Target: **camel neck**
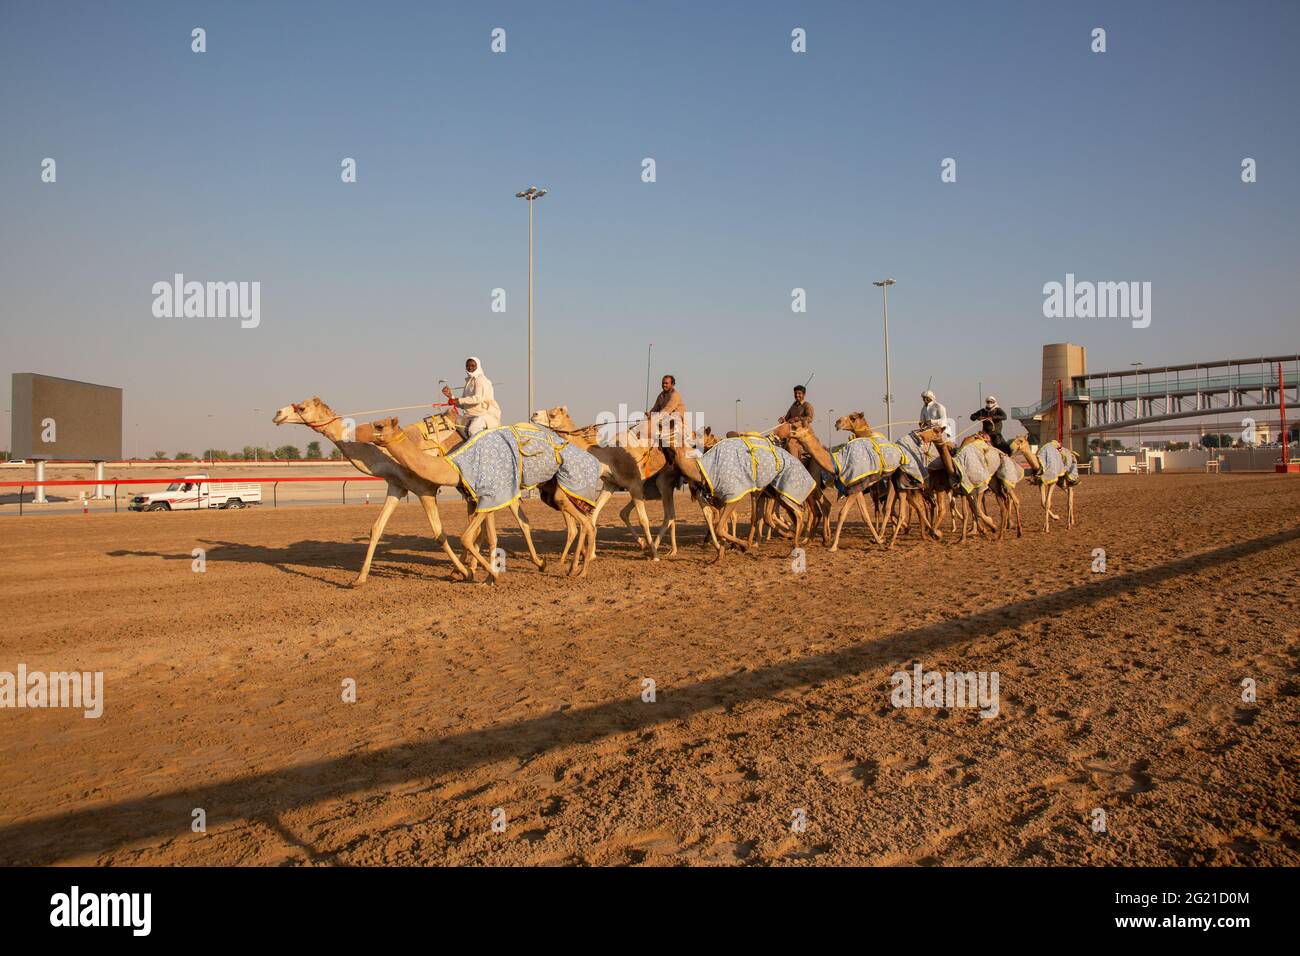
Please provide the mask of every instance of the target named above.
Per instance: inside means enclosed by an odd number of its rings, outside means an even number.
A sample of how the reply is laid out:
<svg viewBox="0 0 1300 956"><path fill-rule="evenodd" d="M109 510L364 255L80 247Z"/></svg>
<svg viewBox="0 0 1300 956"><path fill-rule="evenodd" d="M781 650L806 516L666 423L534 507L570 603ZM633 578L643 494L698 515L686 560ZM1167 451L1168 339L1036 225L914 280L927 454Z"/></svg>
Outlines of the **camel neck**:
<svg viewBox="0 0 1300 956"><path fill-rule="evenodd" d="M386 450L399 465L424 480L437 485L456 485L459 481L459 472L441 455L429 455L417 449L413 441L403 432L401 437L382 447Z"/></svg>
<svg viewBox="0 0 1300 956"><path fill-rule="evenodd" d="M835 472L835 467L829 451L820 442L815 435L809 434L808 440L798 439L821 468L831 472Z"/></svg>
<svg viewBox="0 0 1300 956"><path fill-rule="evenodd" d="M1037 454L1026 444L1021 449L1022 453L1025 457L1028 469L1033 473L1041 473L1042 466Z"/></svg>
<svg viewBox="0 0 1300 956"><path fill-rule="evenodd" d="M955 475L956 471L951 447L946 441L937 441L934 443L939 452L940 457L945 469L949 475Z"/></svg>

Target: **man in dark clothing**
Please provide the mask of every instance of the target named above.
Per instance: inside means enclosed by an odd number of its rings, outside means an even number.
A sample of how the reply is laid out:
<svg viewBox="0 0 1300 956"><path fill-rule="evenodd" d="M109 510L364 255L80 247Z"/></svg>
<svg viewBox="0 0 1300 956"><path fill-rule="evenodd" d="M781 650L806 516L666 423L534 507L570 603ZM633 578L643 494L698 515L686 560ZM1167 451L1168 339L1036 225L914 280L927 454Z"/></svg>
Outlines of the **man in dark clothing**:
<svg viewBox="0 0 1300 956"><path fill-rule="evenodd" d="M1002 435L1002 423L1007 419L1007 414L998 404L997 399L993 396L988 396L985 402L985 407L971 414L970 419L974 421L982 421L982 429L989 437L990 442L997 448L1007 454L1011 453L1010 447Z"/></svg>
<svg viewBox="0 0 1300 956"><path fill-rule="evenodd" d="M814 417L814 410L812 404L806 401L806 390L804 386L795 386L793 390L794 401L785 414L779 421L794 423L798 422L811 427Z"/></svg>

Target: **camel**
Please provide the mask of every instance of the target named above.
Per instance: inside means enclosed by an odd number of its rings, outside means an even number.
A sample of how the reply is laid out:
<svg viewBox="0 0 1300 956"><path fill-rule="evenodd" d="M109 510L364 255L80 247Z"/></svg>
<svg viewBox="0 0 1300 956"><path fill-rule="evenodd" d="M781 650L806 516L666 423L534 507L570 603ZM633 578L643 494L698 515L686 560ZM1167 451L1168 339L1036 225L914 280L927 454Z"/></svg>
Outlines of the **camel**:
<svg viewBox="0 0 1300 956"><path fill-rule="evenodd" d="M302 402L283 407L276 412L272 422L277 425L299 424L310 428L330 440L358 471L366 475L384 479L387 483L385 501L371 529L369 543L363 564L352 586L358 587L366 583L377 544L398 502L408 493L415 494L425 512L435 539L447 555L458 575L468 577L469 573L457 556L442 528L436 501L437 487L398 465L393 458L372 444L348 439L343 419L318 397L314 396Z"/></svg>
<svg viewBox="0 0 1300 956"><path fill-rule="evenodd" d="M880 483L889 481L889 475L882 471L874 474L864 475L845 487L840 496L841 505L833 539L827 549L832 552L837 551L843 526L850 511L856 507L863 518L872 537L876 544L883 544L883 535L877 530L864 496L865 492ZM801 422L783 424L774 434L781 434L788 430L789 436L808 452L822 472L835 476L838 470L832 455L821 443L811 428ZM829 523L829 506L827 512L827 523Z"/></svg>
<svg viewBox="0 0 1300 956"><path fill-rule="evenodd" d="M1007 464L1019 472L1019 467L1010 461L1010 456L993 446L987 433L978 432L963 440L961 447L965 447L975 442L983 444L982 453L992 472L988 487L993 493L1000 506L1000 518L997 538L1001 540L1010 524L1014 521L1017 537L1023 537L1019 500L1014 480L1007 480ZM968 516L964 514L962 518L964 528Z"/></svg>
<svg viewBox="0 0 1300 956"><path fill-rule="evenodd" d="M781 423L770 432L771 437L783 443L787 451L802 462L816 481L808 500L810 528L814 523L822 528L822 545L830 546L830 519L834 506L829 494L836 484L834 471L825 468L809 451L803 444L793 437L791 423Z"/></svg>
<svg viewBox="0 0 1300 956"><path fill-rule="evenodd" d="M1068 467L1064 469L1053 480L1044 481L1044 465L1040 456L1031 449L1027 435L1019 435L1011 443L1012 453L1021 452L1027 463L1026 470L1031 481L1040 484L1040 500L1045 512L1044 533L1050 533L1050 520L1055 517L1058 521L1063 520L1051 510L1051 498L1056 486L1061 484L1065 487L1067 498L1067 528L1076 525L1074 498L1077 479L1070 481ZM1060 453L1068 466L1071 459L1065 456L1073 456L1073 452L1060 448Z"/></svg>
<svg viewBox="0 0 1300 956"><path fill-rule="evenodd" d="M425 454L418 446L419 433L415 426L401 427L396 417L372 422L374 443L392 455L397 462L432 484L463 487L461 472L445 454ZM552 506L575 521L579 529L578 544L575 548L570 575L585 576L590 556L588 543L591 537L590 519L578 508L564 490L556 485ZM469 522L460 539L465 549L467 563L483 567L492 583L498 582L500 572L478 551L477 540L480 528L486 520L491 528L492 512L481 512L475 507ZM544 571L544 562L537 556L525 518L521 524L530 553L539 569ZM489 548L493 544L490 533ZM522 512L515 513L522 519Z"/></svg>
<svg viewBox="0 0 1300 956"><path fill-rule="evenodd" d="M755 501L755 491L764 496L770 488L774 494L781 496L781 504L794 519L794 547L799 548L802 541L806 498L814 481L797 460L761 436L744 435L727 441L744 444L750 456L772 454L774 471L767 477L768 487L746 490L728 500L724 499L705 474L701 462L704 456L699 449L702 440L682 438L684 444L672 447L677 467L691 487L692 493L703 505L710 538L718 552L714 563L721 560L725 552L724 543L729 543L745 553L755 549L753 539L760 502ZM751 502L751 526L748 540L740 538L729 526L732 518L747 498ZM748 466L738 466L733 458L728 462L733 468L740 467L739 474L748 474ZM711 450L711 454L726 454L724 446ZM757 459L751 459L758 475L759 463ZM727 472L734 483L738 472Z"/></svg>
<svg viewBox="0 0 1300 956"><path fill-rule="evenodd" d="M532 417L532 421L549 428L588 452L601 462L604 483L591 516L594 528L600 512L616 490L628 491L631 500L620 513L625 525L635 533L629 514L635 510L645 536L640 545L647 550L652 561L658 561L657 546L658 540L653 538L645 505L645 479L642 472L643 466L655 464L651 460L656 449L629 447L625 445L601 445L598 440L598 427L593 425L580 429L574 424L566 406L537 410ZM566 536L566 543L560 559L563 563L571 541ZM656 471L662 471L666 462L659 451L657 461L662 463Z"/></svg>
<svg viewBox="0 0 1300 956"><path fill-rule="evenodd" d="M973 512L976 527L988 532L991 536L999 530L997 525L983 508L983 497L988 486L981 486L968 491L962 486L959 471L954 458L952 445L940 439L934 443L939 453L946 479L947 488L940 486L935 489L936 513L933 524L936 528L940 525L950 506L951 499L958 497L966 497L968 509ZM967 522L963 516L961 541L965 541L967 534Z"/></svg>
<svg viewBox="0 0 1300 956"><path fill-rule="evenodd" d="M894 529L888 547L893 548L900 532L909 528L908 513L916 514L923 540L927 535L937 540L942 540L942 532L930 513L929 494L933 473L926 464L926 447L944 444L944 429L940 423L931 423L908 432L897 443L904 451L905 460L911 460L920 472L919 479L902 465L893 473L890 489L897 504L897 512L886 506L886 531L889 519L894 520Z"/></svg>
<svg viewBox="0 0 1300 956"><path fill-rule="evenodd" d="M604 461L596 452L597 448L618 449L633 461L643 478L638 492L627 486L631 499L619 512L620 518L629 529L637 533L629 518L635 510L643 523L645 539L638 538L641 546L647 548L656 561L659 546L665 535L669 536L669 556L677 555L676 524L674 493L679 477L677 469L651 440L629 432L622 432L615 446L602 446L599 441L599 427L595 424L579 427L573 421L565 405L535 412L532 420L544 425ZM644 503L649 500L661 500L663 504L663 520L657 534L651 540L648 529L649 522ZM600 512L613 494L602 491L591 517L597 524ZM611 480L617 484L621 479L611 465Z"/></svg>
<svg viewBox="0 0 1300 956"><path fill-rule="evenodd" d="M873 438L879 441L888 440L886 435L871 425L862 411L855 411L839 418L835 422L836 430L849 431L853 438ZM884 516L883 520L886 524L893 509L893 502L895 498L895 481L879 482L872 487L873 504L878 517ZM904 527L906 527L905 510L904 513ZM882 526L882 533L888 528Z"/></svg>

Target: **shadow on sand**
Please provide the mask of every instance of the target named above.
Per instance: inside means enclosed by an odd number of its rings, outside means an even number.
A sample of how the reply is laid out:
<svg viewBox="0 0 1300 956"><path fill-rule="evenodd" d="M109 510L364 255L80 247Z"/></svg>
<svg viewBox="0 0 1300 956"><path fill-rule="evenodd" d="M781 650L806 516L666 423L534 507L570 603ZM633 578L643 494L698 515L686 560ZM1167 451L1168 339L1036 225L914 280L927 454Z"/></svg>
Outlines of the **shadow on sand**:
<svg viewBox="0 0 1300 956"><path fill-rule="evenodd" d="M1098 580L1050 594L884 636L830 652L714 678L662 692L656 707L646 707L637 696L501 725L245 776L214 784L63 813L0 827L0 863L45 865L73 855L100 854L131 843L172 837L188 832L192 807L207 807L209 824L247 819L276 820L286 811L358 792L447 775L504 759L533 757L552 748L580 744L689 717L703 710L740 703L910 660L923 643L932 649L968 642L1047 617L1058 618L1084 606L1200 572L1300 540L1300 529L1292 529L1145 569Z"/></svg>

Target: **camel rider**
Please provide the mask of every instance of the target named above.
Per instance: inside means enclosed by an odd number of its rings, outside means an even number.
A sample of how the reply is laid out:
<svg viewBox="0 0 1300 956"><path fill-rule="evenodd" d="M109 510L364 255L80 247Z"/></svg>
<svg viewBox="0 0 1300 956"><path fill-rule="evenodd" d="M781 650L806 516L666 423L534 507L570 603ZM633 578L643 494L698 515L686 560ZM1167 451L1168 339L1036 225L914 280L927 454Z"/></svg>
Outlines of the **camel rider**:
<svg viewBox="0 0 1300 956"><path fill-rule="evenodd" d="M666 373L661 380L661 392L647 413L647 417L650 421L651 435L662 440L666 429L670 440L679 426L684 430L687 411L684 402L676 388L675 376ZM666 444L673 445L675 441L669 440Z"/></svg>
<svg viewBox="0 0 1300 956"><path fill-rule="evenodd" d="M442 393L459 411L464 420L456 429L466 438L486 429L499 427L501 410L494 398L492 383L486 376L478 358L471 356L466 361L466 377L462 396L458 399L453 396L449 387L443 386Z"/></svg>
<svg viewBox="0 0 1300 956"><path fill-rule="evenodd" d="M1006 454L1010 454L1010 447L1002 435L1002 424L1007 418L1006 412L999 406L996 398L990 395L986 399L984 408L972 413L970 417L972 421L982 421L982 432L988 435L991 443Z"/></svg>
<svg viewBox="0 0 1300 956"><path fill-rule="evenodd" d="M944 428L944 439L951 444L954 439L954 424L947 414L945 406L937 401L935 393L928 389L922 393L923 407L920 414L918 424L923 428L932 422L942 424Z"/></svg>
<svg viewBox="0 0 1300 956"><path fill-rule="evenodd" d="M806 399L806 390L804 386L798 385L793 388L794 401L783 416L777 421L780 423L785 422L802 424L811 427L814 419L814 408Z"/></svg>

